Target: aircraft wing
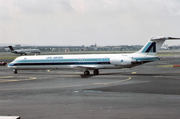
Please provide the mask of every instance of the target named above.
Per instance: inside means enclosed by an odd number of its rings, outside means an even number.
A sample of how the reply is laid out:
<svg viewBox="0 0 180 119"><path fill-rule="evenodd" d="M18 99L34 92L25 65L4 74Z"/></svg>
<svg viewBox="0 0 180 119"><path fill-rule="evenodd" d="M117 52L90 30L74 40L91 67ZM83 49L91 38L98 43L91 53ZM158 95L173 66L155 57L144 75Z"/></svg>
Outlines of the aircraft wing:
<svg viewBox="0 0 180 119"><path fill-rule="evenodd" d="M86 69L84 70L88 69L92 69L93 71L93 69L97 69L97 66L95 65L71 65L71 68L78 69Z"/></svg>
<svg viewBox="0 0 180 119"><path fill-rule="evenodd" d="M26 52L22 51L17 51L18 54L26 54Z"/></svg>

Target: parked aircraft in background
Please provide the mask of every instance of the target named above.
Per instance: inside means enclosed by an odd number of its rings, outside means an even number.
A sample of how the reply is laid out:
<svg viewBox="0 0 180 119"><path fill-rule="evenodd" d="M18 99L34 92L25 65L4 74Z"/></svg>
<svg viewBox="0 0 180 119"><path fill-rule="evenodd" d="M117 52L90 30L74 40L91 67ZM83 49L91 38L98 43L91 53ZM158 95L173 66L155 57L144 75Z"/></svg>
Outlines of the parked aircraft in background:
<svg viewBox="0 0 180 119"><path fill-rule="evenodd" d="M160 48L162 49L160 50L169 50L168 46L164 46Z"/></svg>
<svg viewBox="0 0 180 119"><path fill-rule="evenodd" d="M0 61L0 66L5 66L7 63L3 61Z"/></svg>
<svg viewBox="0 0 180 119"><path fill-rule="evenodd" d="M42 52L38 49L26 49L14 50L15 49L11 46L7 46L10 48L11 52L12 53L19 54L23 55L23 54L27 55L28 53L32 53L36 54L36 53L40 54Z"/></svg>
<svg viewBox="0 0 180 119"><path fill-rule="evenodd" d="M151 62L159 60L159 57L156 56L156 54L166 39L167 40L173 40L180 39L180 38L167 37L163 37L157 38L152 37L142 49L134 53L128 54L92 54L72 55L59 55L29 56L23 56L16 58L13 62L9 63L8 68L14 69L13 70L16 75L18 69L19 70L23 70L50 69L77 69L82 70L84 71L84 75L88 75L90 74L89 70L93 70L94 75L98 75L99 73L99 69L114 69L129 68L143 64L149 62Z"/></svg>

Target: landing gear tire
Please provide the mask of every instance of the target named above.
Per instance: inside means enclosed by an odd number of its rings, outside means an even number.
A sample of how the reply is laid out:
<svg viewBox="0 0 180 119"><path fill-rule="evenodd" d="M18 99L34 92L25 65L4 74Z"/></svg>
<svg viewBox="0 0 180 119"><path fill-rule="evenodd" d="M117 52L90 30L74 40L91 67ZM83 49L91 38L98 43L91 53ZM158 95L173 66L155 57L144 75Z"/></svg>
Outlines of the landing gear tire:
<svg viewBox="0 0 180 119"><path fill-rule="evenodd" d="M85 72L84 70L84 75L87 76L91 73L87 70Z"/></svg>
<svg viewBox="0 0 180 119"><path fill-rule="evenodd" d="M17 69L15 69L13 70L14 74L17 74Z"/></svg>
<svg viewBox="0 0 180 119"><path fill-rule="evenodd" d="M94 75L98 75L99 74L99 70L95 70L93 71Z"/></svg>

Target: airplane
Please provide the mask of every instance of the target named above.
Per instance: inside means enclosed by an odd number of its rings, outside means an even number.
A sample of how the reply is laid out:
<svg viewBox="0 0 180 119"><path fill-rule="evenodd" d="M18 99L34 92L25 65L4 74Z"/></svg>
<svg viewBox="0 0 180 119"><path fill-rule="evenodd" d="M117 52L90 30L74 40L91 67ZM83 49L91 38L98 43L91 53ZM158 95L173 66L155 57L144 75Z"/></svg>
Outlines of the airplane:
<svg viewBox="0 0 180 119"><path fill-rule="evenodd" d="M93 75L98 75L100 69L113 69L130 68L135 66L142 65L142 64L155 61L160 60L160 58L156 56L156 54L162 45L165 41L166 40L175 40L180 39L180 38L168 37L160 37L158 38L152 37L146 44L143 48L138 51L134 53L128 54L91 54L71 55L51 55L31 56L21 56L17 58L13 61L8 64L8 68L14 69L13 70L14 74L17 74L17 70L39 70L46 69L44 70L55 69L77 69L83 71L84 71L84 76L86 76L90 75L90 71L88 70L93 70Z"/></svg>
<svg viewBox="0 0 180 119"><path fill-rule="evenodd" d="M7 46L10 48L11 52L11 53L20 54L22 55L23 54L27 55L27 53L36 53L40 54L42 52L38 49L26 49L14 50L15 49L11 46Z"/></svg>

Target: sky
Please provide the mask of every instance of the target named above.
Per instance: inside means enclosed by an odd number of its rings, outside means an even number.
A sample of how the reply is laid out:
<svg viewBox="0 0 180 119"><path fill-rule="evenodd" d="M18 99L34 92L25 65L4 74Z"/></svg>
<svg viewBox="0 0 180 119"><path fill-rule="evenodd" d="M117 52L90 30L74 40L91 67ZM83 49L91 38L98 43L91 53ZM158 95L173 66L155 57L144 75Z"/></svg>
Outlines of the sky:
<svg viewBox="0 0 180 119"><path fill-rule="evenodd" d="M113 45L143 45L153 36L163 36L180 37L180 0L0 0L0 44L15 44L38 45L61 45L59 46L68 45L74 46L77 45L83 45L87 46L92 45L96 43L98 46ZM165 44L170 45L179 45L180 41L166 41Z"/></svg>

